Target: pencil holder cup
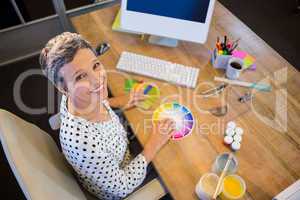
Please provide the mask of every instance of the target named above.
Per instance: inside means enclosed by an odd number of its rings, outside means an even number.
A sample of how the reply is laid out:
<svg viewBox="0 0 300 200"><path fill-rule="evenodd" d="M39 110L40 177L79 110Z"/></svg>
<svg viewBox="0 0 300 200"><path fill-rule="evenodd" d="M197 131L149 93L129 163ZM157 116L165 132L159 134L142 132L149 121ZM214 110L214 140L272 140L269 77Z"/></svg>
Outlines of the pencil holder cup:
<svg viewBox="0 0 300 200"><path fill-rule="evenodd" d="M217 49L214 49L211 56L211 62L214 68L219 69L226 69L229 61L232 56L230 55L222 55L218 54L218 53Z"/></svg>

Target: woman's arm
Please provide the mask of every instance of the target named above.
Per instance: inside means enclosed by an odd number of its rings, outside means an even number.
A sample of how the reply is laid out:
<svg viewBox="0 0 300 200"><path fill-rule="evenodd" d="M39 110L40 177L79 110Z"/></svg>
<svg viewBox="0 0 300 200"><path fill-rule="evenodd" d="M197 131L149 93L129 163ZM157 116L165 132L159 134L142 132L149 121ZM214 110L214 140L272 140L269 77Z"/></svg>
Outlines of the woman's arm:
<svg viewBox="0 0 300 200"><path fill-rule="evenodd" d="M175 129L175 123L173 120L169 119L165 119L154 123L152 133L149 137L145 145L144 144L144 149L142 153L146 159L147 163L150 163L163 146L167 143Z"/></svg>
<svg viewBox="0 0 300 200"><path fill-rule="evenodd" d="M99 162L99 166L95 172L94 178L98 180L96 184L101 190L105 190L106 192L123 198L132 192L141 184L146 176L147 168L147 162L144 156L140 154L133 159L128 165L124 166L124 168L120 168L118 163L111 154L102 153L96 158L98 158L97 162Z"/></svg>
<svg viewBox="0 0 300 200"><path fill-rule="evenodd" d="M115 97L112 97L108 99L110 106L114 108L123 108L129 101L129 95L127 94L128 95L123 95Z"/></svg>

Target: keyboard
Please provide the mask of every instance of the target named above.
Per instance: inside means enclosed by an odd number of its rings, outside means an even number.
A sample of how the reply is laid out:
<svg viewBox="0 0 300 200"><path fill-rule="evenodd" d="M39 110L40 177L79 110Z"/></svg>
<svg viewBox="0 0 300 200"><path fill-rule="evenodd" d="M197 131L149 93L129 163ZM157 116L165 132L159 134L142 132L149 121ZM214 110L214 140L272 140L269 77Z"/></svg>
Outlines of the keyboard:
<svg viewBox="0 0 300 200"><path fill-rule="evenodd" d="M195 88L197 83L197 79L199 74L199 69L182 65L159 59L137 54L124 51L121 56L117 65L117 69L123 71L145 76L169 82L174 84L183 86L191 88Z"/></svg>

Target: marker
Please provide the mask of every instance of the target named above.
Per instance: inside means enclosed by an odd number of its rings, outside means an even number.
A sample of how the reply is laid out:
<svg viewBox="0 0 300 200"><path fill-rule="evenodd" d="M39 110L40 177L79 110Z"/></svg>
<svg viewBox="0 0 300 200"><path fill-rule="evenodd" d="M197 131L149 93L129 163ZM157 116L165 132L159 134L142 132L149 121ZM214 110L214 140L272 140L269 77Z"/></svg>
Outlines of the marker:
<svg viewBox="0 0 300 200"><path fill-rule="evenodd" d="M219 43L220 42L216 43L216 46L218 50L219 50L223 49L221 48L221 44Z"/></svg>
<svg viewBox="0 0 300 200"><path fill-rule="evenodd" d="M227 44L227 49L230 49L232 46L232 44L230 43Z"/></svg>
<svg viewBox="0 0 300 200"><path fill-rule="evenodd" d="M217 37L217 41L216 46L218 50L221 50L222 49L219 37Z"/></svg>
<svg viewBox="0 0 300 200"><path fill-rule="evenodd" d="M225 34L224 38L224 42L222 43L221 44L222 50L225 51L225 50L228 51L227 46L227 36ZM225 55L225 54L224 53L224 55Z"/></svg>

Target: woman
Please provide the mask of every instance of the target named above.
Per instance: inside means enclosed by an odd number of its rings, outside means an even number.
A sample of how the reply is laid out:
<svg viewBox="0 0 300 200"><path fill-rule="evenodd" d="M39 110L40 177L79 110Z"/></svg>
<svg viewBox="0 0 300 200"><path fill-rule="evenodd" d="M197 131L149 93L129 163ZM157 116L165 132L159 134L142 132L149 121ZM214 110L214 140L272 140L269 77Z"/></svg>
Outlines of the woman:
<svg viewBox="0 0 300 200"><path fill-rule="evenodd" d="M131 160L130 156L127 135L116 114L112 111L111 107L120 107L128 109L134 107L137 103L145 98L142 91L133 91L128 95L108 99L107 82L107 78L104 68L98 60L90 44L79 35L75 33L70 33L66 32L50 40L42 51L40 57L40 62L43 72L62 94L61 109L60 107L61 119L60 140L63 152L66 158L76 172L80 181L86 189L101 199L119 199L128 195L140 185L141 185L146 175L146 170L147 166L152 160L157 153L169 139L174 128L174 122L168 119L161 121L154 125L150 136L141 153Z"/></svg>

